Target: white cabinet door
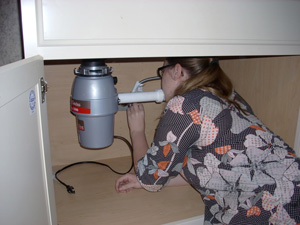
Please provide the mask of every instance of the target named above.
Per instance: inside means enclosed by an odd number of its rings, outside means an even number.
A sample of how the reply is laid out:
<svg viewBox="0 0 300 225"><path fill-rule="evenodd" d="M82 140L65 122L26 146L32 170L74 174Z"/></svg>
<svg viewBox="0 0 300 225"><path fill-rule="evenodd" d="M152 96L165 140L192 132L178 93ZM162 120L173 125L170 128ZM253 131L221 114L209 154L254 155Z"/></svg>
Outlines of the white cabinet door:
<svg viewBox="0 0 300 225"><path fill-rule="evenodd" d="M0 157L1 161L0 166L0 225L57 225L52 172L49 143L46 101L42 104L41 85L41 79L44 75L43 57L38 56L0 67Z"/></svg>
<svg viewBox="0 0 300 225"><path fill-rule="evenodd" d="M155 57L178 56L229 56L264 55L300 55L300 1L290 0L253 0L249 1L233 0L165 0L154 1L148 0L48 0L21 0L23 37L26 57L38 54L47 59L117 58Z"/></svg>

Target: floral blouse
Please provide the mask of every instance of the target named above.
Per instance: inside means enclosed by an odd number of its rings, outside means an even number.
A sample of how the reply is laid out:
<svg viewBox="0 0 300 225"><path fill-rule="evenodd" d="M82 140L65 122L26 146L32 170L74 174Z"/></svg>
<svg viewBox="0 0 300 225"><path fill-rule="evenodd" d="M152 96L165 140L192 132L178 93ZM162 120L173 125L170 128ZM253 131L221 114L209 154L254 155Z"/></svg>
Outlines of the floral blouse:
<svg viewBox="0 0 300 225"><path fill-rule="evenodd" d="M232 97L237 97L240 105L246 111L246 115L240 112L235 107L208 91L202 90L194 90L181 96L177 96L169 101L156 131L155 137L151 147L143 158L138 162L137 171L137 177L144 188L150 191L158 191L172 179L182 172L189 183L200 193L205 204L205 225L240 224L246 225L279 224L300 224L300 159L295 157L295 153L281 138L270 131L254 114L246 102L235 92Z"/></svg>

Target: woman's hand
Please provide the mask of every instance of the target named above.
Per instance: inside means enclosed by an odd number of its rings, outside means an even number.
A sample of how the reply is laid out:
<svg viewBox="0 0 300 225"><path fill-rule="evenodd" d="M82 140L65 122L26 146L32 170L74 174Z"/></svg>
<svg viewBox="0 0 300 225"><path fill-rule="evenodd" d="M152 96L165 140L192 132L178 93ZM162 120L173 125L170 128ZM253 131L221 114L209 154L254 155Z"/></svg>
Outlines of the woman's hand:
<svg viewBox="0 0 300 225"><path fill-rule="evenodd" d="M145 132L145 114L143 105L139 103L134 103L130 105L127 110L127 116L128 124L131 134L135 133L144 132Z"/></svg>
<svg viewBox="0 0 300 225"><path fill-rule="evenodd" d="M119 178L116 182L115 187L117 192L125 193L131 191L129 190L141 188L141 184L140 183L137 179L137 178L135 174L129 174L129 173Z"/></svg>

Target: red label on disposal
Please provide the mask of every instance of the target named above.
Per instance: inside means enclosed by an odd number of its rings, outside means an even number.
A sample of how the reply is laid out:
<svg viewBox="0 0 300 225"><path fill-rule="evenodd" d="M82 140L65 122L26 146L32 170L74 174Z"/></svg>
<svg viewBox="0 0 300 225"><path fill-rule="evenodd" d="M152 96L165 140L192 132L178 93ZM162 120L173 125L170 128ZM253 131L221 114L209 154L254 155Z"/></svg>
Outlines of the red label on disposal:
<svg viewBox="0 0 300 225"><path fill-rule="evenodd" d="M71 100L71 111L75 113L88 114L92 113L91 112L90 106L90 102L88 101L83 101L72 99Z"/></svg>

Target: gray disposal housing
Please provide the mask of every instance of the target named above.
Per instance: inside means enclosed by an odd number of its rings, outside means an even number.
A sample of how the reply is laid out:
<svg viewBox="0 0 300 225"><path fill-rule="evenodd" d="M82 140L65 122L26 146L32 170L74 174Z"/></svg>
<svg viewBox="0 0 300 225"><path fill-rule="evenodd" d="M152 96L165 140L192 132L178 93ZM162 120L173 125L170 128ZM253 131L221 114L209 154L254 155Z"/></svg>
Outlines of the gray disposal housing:
<svg viewBox="0 0 300 225"><path fill-rule="evenodd" d="M73 70L76 76L73 82L70 103L71 111L76 117L76 123L79 143L82 147L92 149L99 149L107 147L113 143L114 135L114 115L118 110L118 96L117 91L114 86L117 82L116 78L111 76L112 70L106 66L103 60L85 60L78 69Z"/></svg>

